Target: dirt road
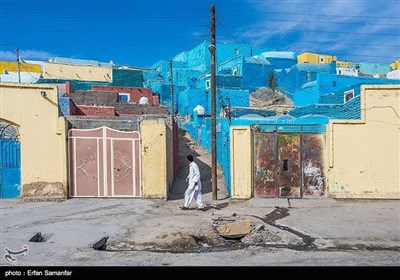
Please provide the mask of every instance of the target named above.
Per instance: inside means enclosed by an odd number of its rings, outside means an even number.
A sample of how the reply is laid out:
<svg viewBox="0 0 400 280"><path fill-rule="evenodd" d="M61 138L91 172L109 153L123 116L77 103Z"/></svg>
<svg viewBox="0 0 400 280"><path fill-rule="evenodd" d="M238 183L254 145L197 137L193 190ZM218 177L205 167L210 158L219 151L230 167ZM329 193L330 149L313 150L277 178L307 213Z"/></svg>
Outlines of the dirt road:
<svg viewBox="0 0 400 280"><path fill-rule="evenodd" d="M1 266L131 266L372 266L400 266L400 201L386 200L365 201L361 200L305 199L292 200L289 208L286 199L265 199L255 198L244 201L232 201L226 197L226 191L221 174L218 183L220 200L211 202L210 155L199 149L190 149L190 139L182 135L180 158L182 164L167 200L129 199L74 198L63 202L23 202L19 200L0 200ZM202 171L205 201L209 204L206 211L197 211L195 205L188 211L181 210L188 169L185 157L191 152ZM228 239L220 236L217 232L218 226L244 219L251 219L251 233L242 238ZM104 237L108 237L104 250L93 250L93 245ZM14 252L25 250L29 249L14 257L14 263L7 255L7 249ZM39 231L43 237L43 242L28 242Z"/></svg>
<svg viewBox="0 0 400 280"><path fill-rule="evenodd" d="M190 136L189 134L179 129L179 158L180 166L168 196L168 200L173 200L182 199L182 205L183 201L184 193L187 187L187 183L185 179L188 174L189 169L186 157L188 154L192 154L196 163L198 164L200 170L202 183L202 191L204 200L209 203L212 201L211 162L211 156L205 149L200 147ZM217 193L218 201L224 201L229 198L225 183L225 179L222 170L218 166L217 173ZM192 207L195 207L195 202L193 202Z"/></svg>

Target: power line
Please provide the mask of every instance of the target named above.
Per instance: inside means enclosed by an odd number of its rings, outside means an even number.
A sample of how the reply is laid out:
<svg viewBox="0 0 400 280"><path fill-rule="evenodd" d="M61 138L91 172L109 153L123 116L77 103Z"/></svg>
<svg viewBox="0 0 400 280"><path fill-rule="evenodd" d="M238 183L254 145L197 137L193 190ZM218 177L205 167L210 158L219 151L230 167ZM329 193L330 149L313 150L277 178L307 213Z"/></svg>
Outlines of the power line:
<svg viewBox="0 0 400 280"><path fill-rule="evenodd" d="M17 11L19 12L24 11L33 12L31 11L48 12L52 11L57 12L78 12L82 11L82 6L80 6L76 9L66 8L68 9L62 8L63 9L57 8L52 8L47 6L42 8L36 8L38 7L30 8L19 7L17 8L3 6L3 11ZM132 12L132 11L136 12L139 10L136 8L132 8L122 7L114 5L115 6L108 6L104 8L89 6L91 7L86 7L89 9L88 12L93 11L97 12L101 11L108 12ZM162 11L174 11L180 13L183 11L191 11L195 12L204 11L209 11L205 8L199 8L197 9L184 7L180 7L178 11L174 8L163 7ZM156 1L152 0L151 3ZM148 4L150 1L147 1ZM53 0L49 2L53 2Z"/></svg>
<svg viewBox="0 0 400 280"><path fill-rule="evenodd" d="M44 18L49 19L85 19L92 20L94 16L96 18L103 19L104 17L105 16L93 15L93 17L89 15L81 16L52 16L42 15L41 14L40 19ZM181 15L179 16L135 16L134 19L176 19L185 18L187 17ZM30 14L26 16L16 15L2 15L2 18L22 18L33 17L37 19L39 19L38 18L37 14L36 16ZM107 15L107 18L109 18L126 19L127 18L120 15ZM188 15L186 16L192 19L207 19L207 17L199 16L194 16ZM128 20L132 21L132 18Z"/></svg>
<svg viewBox="0 0 400 280"><path fill-rule="evenodd" d="M365 57L370 58L368 57L375 58L389 58L395 60L396 60L396 57L391 56L371 55L366 55L351 53L342 53L335 51L330 52L335 54L334 55L336 56L340 56L340 55L344 56ZM226 34L229 39L240 45L242 43L242 44L246 44L247 43L241 42L233 38L233 36L227 34L226 29L224 33L225 34ZM310 49L300 50L297 49L296 52L299 53L306 52L310 52ZM337 45L335 44L353 45L353 44L340 43L330 42L325 42L327 43ZM369 46L382 46L393 47L397 47L399 46L385 45L373 45L369 44ZM286 42L287 40L282 40L272 39L268 39L269 41L273 41ZM291 46L288 46L281 49L286 51L291 49ZM288 40L289 42L306 42L304 41ZM315 43L317 44L321 42L319 42L307 41L310 43ZM326 50L320 51L326 53L331 51L324 49ZM354 44L354 45L358 45L365 46L365 44Z"/></svg>
<svg viewBox="0 0 400 280"><path fill-rule="evenodd" d="M303 23L326 24L343 24L350 25L348 24L368 25L399 26L400 23L383 23L375 22L371 23L361 22L347 22L327 21L305 20L283 19L263 19L264 22L292 22ZM189 17L192 19L206 19L206 17L200 16L194 16L185 14L181 14L178 16L135 16L134 20L135 19L179 19ZM79 16L73 15L75 16L64 16L56 15L58 16L50 15L52 16L45 15L41 15L40 18L53 19L92 19L91 15ZM22 18L33 17L37 18L37 15L30 14L24 15L4 15L1 17L8 18ZM107 15L107 17L116 17L120 19L125 19L120 15ZM99 17L99 15L93 15L95 18Z"/></svg>
<svg viewBox="0 0 400 280"><path fill-rule="evenodd" d="M320 97L320 94L316 94L312 92L306 90L302 88L300 88L295 84L283 78L275 72L275 76L279 79L283 81L285 83L289 84L293 86L295 90L299 90L303 92L307 93L311 95ZM247 49L242 46L236 39L232 37L227 34L225 34L229 37L231 37L232 40L241 46L244 51L248 53L249 56L253 56L247 51ZM223 24L218 20L218 22L227 33L227 30ZM262 65L262 64L257 58L253 57L256 61L258 64Z"/></svg>
<svg viewBox="0 0 400 280"><path fill-rule="evenodd" d="M329 49L327 49L322 52L329 53L334 53L335 56L351 56L360 57L377 58L389 58L395 60L396 60L396 57L392 56L374 55L368 55L349 53L344 53L333 51L329 51ZM301 49L303 50L296 50L299 52L297 53L310 52L309 49Z"/></svg>
<svg viewBox="0 0 400 280"><path fill-rule="evenodd" d="M253 56L251 54L247 52L246 48L232 36L227 35L229 36L227 37L231 37L231 39L244 49L249 55L249 56ZM226 30L228 29L225 29L224 25L218 20L220 19L217 19L217 22L220 23L220 24L223 28L225 31L225 32L229 32L228 33L230 32ZM257 58L253 57L257 62L258 64L262 65L262 64Z"/></svg>
<svg viewBox="0 0 400 280"><path fill-rule="evenodd" d="M325 44L336 45L348 45L361 46L365 46L365 42L364 44L360 43L350 43L346 42L326 41L319 41L299 40L293 40L283 39L285 40L278 39L268 38L268 41L288 42L305 43ZM400 47L400 43L399 41L399 45L395 45L375 44L370 44L369 42L368 46L372 46L389 47Z"/></svg>
<svg viewBox="0 0 400 280"><path fill-rule="evenodd" d="M247 27L239 26L234 26L230 25L230 27L239 28L245 28L246 30L251 29L271 30L277 30L290 31L295 32L293 31L300 32L320 33L325 33L344 34L362 35L379 36L399 36L399 34L386 34L382 33L378 34L373 34L361 32L350 32L334 31L316 30L296 29L275 28L262 27L254 26L245 26Z"/></svg>
<svg viewBox="0 0 400 280"><path fill-rule="evenodd" d="M284 19L263 19L263 23L266 22L291 22L302 23L327 24L344 24L349 25L349 24L368 25L374 25L372 26L378 25L397 26L399 26L400 24L400 23L376 23L356 22L344 22L330 21L326 21L306 20L302 20Z"/></svg>
<svg viewBox="0 0 400 280"><path fill-rule="evenodd" d="M291 15L310 16L332 17L339 18L337 17L351 18L367 18L382 19L382 16L377 16L357 15L351 15L345 14L347 15L340 14L342 15L332 14L324 14L308 13L304 13L284 12L277 12L269 11L271 12L263 11L250 11L236 10L227 8L223 8L223 12L228 11L232 11L242 13L240 14L247 13L252 13L273 14ZM390 19L400 19L396 16L390 17L391 16L385 16L385 18Z"/></svg>
<svg viewBox="0 0 400 280"><path fill-rule="evenodd" d="M344 18L353 18L382 19L382 16L355 15L347 14L346 15L340 14L330 14L308 13L283 12L267 11L257 11L230 9L229 7L224 7L221 11L223 16L226 11L237 12L243 15L244 13L253 14L258 13L262 14L283 15L313 16L327 17ZM30 8L20 7L12 7L4 6L1 8L5 11L30 11L28 12L37 11L41 11L72 12L76 12L81 11L82 7L80 6L75 9L69 7L60 9L59 7L55 8L47 6L40 8L34 7ZM92 7L93 2L83 2L77 0L76 2L88 4L88 11L103 11L107 12L114 11L137 11L137 8L128 7L124 7L119 5L108 6L103 8L101 7ZM179 12L184 11L207 11L207 8L197 8L195 9L181 6L179 9ZM22 2L33 2L36 4L42 2L47 4L49 2L53 2L53 0L47 1L19 1ZM163 11L177 11L173 8L163 7ZM385 16L385 19L398 19L398 16ZM149 3L154 4L163 1L156 1L153 0ZM72 1L57 1L59 4L64 2L70 4L68 3ZM136 1L137 2L141 2L148 3L150 1ZM198 2L203 3L203 1L195 1L191 0L191 2ZM109 2L107 1L99 1L99 0L95 2ZM231 2L243 2L241 1L228 1ZM180 2L178 1L171 1L174 2ZM116 3L115 1L112 3Z"/></svg>
<svg viewBox="0 0 400 280"><path fill-rule="evenodd" d="M386 106L374 106L364 109L367 110L383 108L388 108L392 109L398 119L400 120L400 116L399 115L395 109L394 107L388 105ZM361 110L363 110L362 108Z"/></svg>
<svg viewBox="0 0 400 280"><path fill-rule="evenodd" d="M291 84L296 89L301 90L313 95L317 95L315 93L309 92L304 90L297 87L298 86L292 83L287 81L275 73L274 73L277 78L279 78L286 83ZM237 41L232 37L231 38L231 39L241 46L245 51L246 52L247 52L249 56L252 56L252 54L248 52L246 48L245 48ZM262 63L255 57L253 57L258 64L262 65ZM217 21L223 26L224 26L218 19ZM228 30L223 27L226 32Z"/></svg>
<svg viewBox="0 0 400 280"><path fill-rule="evenodd" d="M126 28L98 29L79 29L71 30L73 29L67 30L68 29L60 30L62 29L42 30L25 30L27 29L21 30L12 30L0 31L3 33L9 33L30 32L81 32L105 32L126 31L135 30L152 29L161 30L166 28L170 28L199 27L207 27L207 25L189 25L171 26L167 26L163 25L165 26L144 26L146 27L139 26L130 28Z"/></svg>
<svg viewBox="0 0 400 280"><path fill-rule="evenodd" d="M134 42L151 41L157 41L162 40L166 41L171 40L175 40L179 38L191 38L195 37L204 38L208 37L208 34L197 34L199 35L181 36L168 37L148 38L144 38L127 40L117 41L83 41L79 42L69 41L51 42L29 43L0 43L1 46L5 46L28 45L51 45L72 44L107 44L128 43Z"/></svg>

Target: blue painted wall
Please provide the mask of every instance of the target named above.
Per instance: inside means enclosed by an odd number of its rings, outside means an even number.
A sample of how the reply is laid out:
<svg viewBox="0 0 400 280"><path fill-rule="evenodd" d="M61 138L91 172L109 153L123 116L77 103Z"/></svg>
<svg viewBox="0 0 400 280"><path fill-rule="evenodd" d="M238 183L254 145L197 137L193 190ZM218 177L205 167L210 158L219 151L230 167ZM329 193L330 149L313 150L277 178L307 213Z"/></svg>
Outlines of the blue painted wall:
<svg viewBox="0 0 400 280"><path fill-rule="evenodd" d="M216 77L216 86L217 88L240 89L243 77L241 76L234 76L226 74L217 74ZM210 90L211 86L211 76L209 75L205 75L198 81L197 86L198 88L206 90ZM206 86L207 82L209 85L209 87Z"/></svg>
<svg viewBox="0 0 400 280"><path fill-rule="evenodd" d="M284 71L276 72L278 87L284 89L286 93L289 98L293 99L295 91L300 89L304 84L317 80L317 73L335 73L336 69L336 63L326 64L303 63L301 64L297 64L290 68L288 72Z"/></svg>
<svg viewBox="0 0 400 280"><path fill-rule="evenodd" d="M216 118L216 142L217 150L216 157L217 163L222 169L224 174L226 186L230 195L231 193L230 164L230 128L228 119L220 118ZM208 116L205 120L204 125L200 126L195 126L193 121L183 124L181 123L178 125L188 132L194 140L200 144L211 154L211 120Z"/></svg>
<svg viewBox="0 0 400 280"><path fill-rule="evenodd" d="M217 134L216 140L217 152L217 162L220 166L222 168L225 179L225 185L230 196L232 194L231 183L231 178L230 173L231 175L230 158L230 125L228 119L222 118L217 118L217 124L216 128Z"/></svg>
<svg viewBox="0 0 400 280"><path fill-rule="evenodd" d="M363 77L346 76L324 73L318 73L315 81L304 85L301 89L294 91L293 97L294 105L299 106L304 106L316 103L327 104L344 104L344 92L351 89L356 89L356 94L360 94L360 85L365 84L400 84L400 80L388 79L382 79Z"/></svg>
<svg viewBox="0 0 400 280"><path fill-rule="evenodd" d="M241 88L251 91L251 92L256 90L260 87L267 86L269 73L275 69L290 68L296 63L296 59L273 58L266 60L262 57L254 58L255 57L246 58L242 55L239 55L225 61L218 65L217 70L218 73L228 74L232 75L235 70L238 76L242 76ZM271 60L272 62L268 61Z"/></svg>
<svg viewBox="0 0 400 280"><path fill-rule="evenodd" d="M251 93L247 90L233 89L229 89L217 88L216 93L216 112L218 116L220 112L222 107L248 107L249 105L249 95ZM210 110L206 110L207 114L211 114L211 98L209 98L208 103L207 109L210 108ZM211 92L210 95L211 97Z"/></svg>
<svg viewBox="0 0 400 280"><path fill-rule="evenodd" d="M320 93L319 88L317 85L317 81L313 81L303 85L300 89L295 90L292 96L292 99L295 106L304 106L315 103L318 103L320 97Z"/></svg>
<svg viewBox="0 0 400 280"><path fill-rule="evenodd" d="M358 64L360 73L373 75L378 74L387 74L390 70L390 66L389 64L385 64L369 63L361 62L359 63Z"/></svg>
<svg viewBox="0 0 400 280"><path fill-rule="evenodd" d="M338 102L344 104L343 93L345 91L354 88L360 88L360 85L365 84L400 84L400 80L386 79L381 79L364 77L340 76L332 74L320 73L317 81L321 96L333 92L339 94L339 98L333 98L331 103L326 97L318 102L323 103L330 103L330 104ZM358 89L358 94L360 92Z"/></svg>
<svg viewBox="0 0 400 280"><path fill-rule="evenodd" d="M277 114L273 111L269 111L264 109L250 108L237 108L233 107L231 110L230 117L233 118L239 118L245 116L250 116L257 115L265 118L266 117L273 116Z"/></svg>
<svg viewBox="0 0 400 280"><path fill-rule="evenodd" d="M310 132L325 133L329 119L359 119L361 115L359 92L361 83L400 83L400 81L392 81L344 76L336 76L336 63L326 64L314 64L310 63L296 64L297 60L295 55L291 56L287 54L271 53L271 57L256 56L267 50L253 48L236 44L223 44L217 43L217 94L216 98L217 128L217 162L224 171L227 188L231 194L230 169L230 126L259 125L261 131L292 132ZM206 87L206 81L210 79L210 54L208 48L209 42L205 41L190 50L179 53L173 59L173 76L176 112L185 117L183 122L178 120L178 125L189 133L197 142L211 153L211 96L210 89ZM287 115L277 115L272 111L253 109L249 108L249 93L262 86L268 86L268 75L273 70L276 74L279 88L284 90L298 108L294 109ZM159 61L154 66L158 70L151 73L144 72L146 86L152 88L154 92L159 92L161 103L168 106L170 102L170 77L168 61ZM343 96L344 91L354 88L356 96L345 104ZM195 116L192 111L197 105L202 105L205 109L205 116ZM221 108L229 106L235 108L226 118L220 118Z"/></svg>
<svg viewBox="0 0 400 280"><path fill-rule="evenodd" d="M265 58L270 62L274 69L289 69L295 65L297 64L297 59L279 58L269 57Z"/></svg>
<svg viewBox="0 0 400 280"><path fill-rule="evenodd" d="M59 116L69 116L71 115L70 108L70 98L68 97L58 97L59 111Z"/></svg>
<svg viewBox="0 0 400 280"><path fill-rule="evenodd" d="M198 105L203 105L201 106L205 107L205 112L209 111L208 110L207 106L208 102L208 93L205 91L201 89L193 89L189 88L185 90L184 90L179 93L178 100L178 113L183 116L185 116L193 113L193 109Z"/></svg>
<svg viewBox="0 0 400 280"><path fill-rule="evenodd" d="M188 69L186 68L177 68L173 69L173 82L174 86L181 86L185 87L187 86L193 88L197 87L198 84L203 74L201 71ZM169 79L169 74L168 72L167 77L168 77L167 84L170 84Z"/></svg>
<svg viewBox="0 0 400 280"><path fill-rule="evenodd" d="M313 104L306 106L293 109L288 113L292 116L296 117L309 116L322 115L327 117L330 119L360 119L361 115L360 105L360 96L359 94L345 104Z"/></svg>
<svg viewBox="0 0 400 280"><path fill-rule="evenodd" d="M241 115L243 117L227 119L229 118L216 118L216 136L217 150L216 157L217 163L222 169L225 175L225 181L228 192L231 196L230 160L230 126L249 126L255 124L259 125L261 131L293 132L303 132L324 133L326 130L326 125L329 121L329 117L316 115L314 116L305 116L298 118L288 115L284 115L255 118L245 118L250 109L243 109L244 112L239 113L240 109L238 109L237 115ZM195 125L195 124L192 118L185 123L178 122L178 125L190 134L192 138L208 151L211 154L211 119L206 117L203 125ZM272 111L267 114L274 114Z"/></svg>
<svg viewBox="0 0 400 280"><path fill-rule="evenodd" d="M238 76L242 76L243 74L243 67L242 69L244 62L244 55L234 55L234 56L223 62L217 65L216 70L217 73L229 74L233 75L233 71L236 70Z"/></svg>
<svg viewBox="0 0 400 280"><path fill-rule="evenodd" d="M243 67L243 73L244 73L242 85L242 89L248 90L252 92L263 86L268 86L268 77L270 72L274 70L272 65L265 64L251 63L245 63Z"/></svg>
<svg viewBox="0 0 400 280"><path fill-rule="evenodd" d="M137 87L143 87L144 78L143 75L143 71L141 70L121 69L117 69L113 68L112 71L112 81L110 85L113 86Z"/></svg>

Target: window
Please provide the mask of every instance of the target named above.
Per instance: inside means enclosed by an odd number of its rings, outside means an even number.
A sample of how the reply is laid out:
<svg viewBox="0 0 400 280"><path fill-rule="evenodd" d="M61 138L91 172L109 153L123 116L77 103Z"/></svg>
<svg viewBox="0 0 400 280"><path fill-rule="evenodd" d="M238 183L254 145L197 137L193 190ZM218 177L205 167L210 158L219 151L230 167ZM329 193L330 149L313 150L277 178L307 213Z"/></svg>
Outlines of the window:
<svg viewBox="0 0 400 280"><path fill-rule="evenodd" d="M283 166L283 171L288 171L288 159L284 159Z"/></svg>
<svg viewBox="0 0 400 280"><path fill-rule="evenodd" d="M347 91L344 92L344 103L348 102L350 100L354 97L354 89Z"/></svg>
<svg viewBox="0 0 400 280"><path fill-rule="evenodd" d="M237 56L239 54L239 50L237 49L234 50L234 51Z"/></svg>
<svg viewBox="0 0 400 280"><path fill-rule="evenodd" d="M233 75L236 76L238 75L238 70L236 69L233 70Z"/></svg>
<svg viewBox="0 0 400 280"><path fill-rule="evenodd" d="M205 83L205 87L206 89L210 89L210 80L206 80Z"/></svg>
<svg viewBox="0 0 400 280"><path fill-rule="evenodd" d="M307 78L307 82L310 82L311 80L311 73L312 72L308 71L306 73Z"/></svg>
<svg viewBox="0 0 400 280"><path fill-rule="evenodd" d="M119 102L124 103L128 103L130 100L130 94L128 93L119 93Z"/></svg>
<svg viewBox="0 0 400 280"><path fill-rule="evenodd" d="M325 57L321 56L319 58L319 62L321 63L325 63Z"/></svg>

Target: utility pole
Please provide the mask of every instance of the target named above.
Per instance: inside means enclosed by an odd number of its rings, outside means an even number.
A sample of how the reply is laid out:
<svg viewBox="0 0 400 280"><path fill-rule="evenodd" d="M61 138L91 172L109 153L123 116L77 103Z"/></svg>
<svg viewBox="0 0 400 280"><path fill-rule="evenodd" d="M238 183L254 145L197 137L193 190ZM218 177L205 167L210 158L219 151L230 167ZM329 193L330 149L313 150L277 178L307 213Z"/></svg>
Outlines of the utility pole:
<svg viewBox="0 0 400 280"><path fill-rule="evenodd" d="M173 119L175 111L174 101L174 97L173 80L173 62L171 58L169 62L170 68L170 89L171 107L171 116Z"/></svg>
<svg viewBox="0 0 400 280"><path fill-rule="evenodd" d="M20 63L19 50L17 46L16 51L16 53L17 59L16 59L18 67L18 79L19 83L21 83L20 70Z"/></svg>
<svg viewBox="0 0 400 280"><path fill-rule="evenodd" d="M209 50L211 54L211 121L212 131L211 140L212 148L211 146L212 154L211 162L212 164L212 199L217 201L217 174L216 151L216 37L215 14L215 5L212 5L210 9L210 41Z"/></svg>

